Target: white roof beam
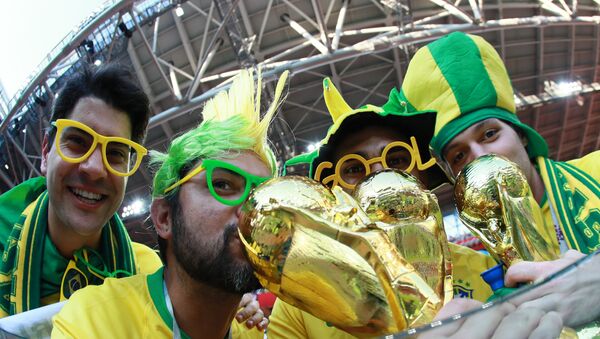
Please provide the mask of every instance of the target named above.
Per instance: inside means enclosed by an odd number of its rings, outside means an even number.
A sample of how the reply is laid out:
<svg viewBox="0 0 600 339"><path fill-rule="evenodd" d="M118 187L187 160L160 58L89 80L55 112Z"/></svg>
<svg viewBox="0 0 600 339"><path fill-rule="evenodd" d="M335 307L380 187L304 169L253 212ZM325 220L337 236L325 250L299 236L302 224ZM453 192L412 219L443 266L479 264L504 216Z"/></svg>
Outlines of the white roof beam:
<svg viewBox="0 0 600 339"><path fill-rule="evenodd" d="M474 22L473 18L456 6L444 0L429 0L433 3L443 8L449 12L449 13L458 18L468 23L472 23Z"/></svg>
<svg viewBox="0 0 600 339"><path fill-rule="evenodd" d="M187 59L190 64L192 69L196 69L196 63L195 61L196 57L193 49L191 45L187 31L180 17L176 14L173 9L171 12L178 34L182 42Z"/></svg>

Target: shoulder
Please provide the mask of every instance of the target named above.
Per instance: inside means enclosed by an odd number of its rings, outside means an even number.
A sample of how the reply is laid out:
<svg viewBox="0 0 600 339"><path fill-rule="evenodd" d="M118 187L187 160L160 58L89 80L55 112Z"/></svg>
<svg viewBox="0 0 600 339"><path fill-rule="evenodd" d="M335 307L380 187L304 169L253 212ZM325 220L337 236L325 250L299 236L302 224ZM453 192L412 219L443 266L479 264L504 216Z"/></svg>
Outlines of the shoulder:
<svg viewBox="0 0 600 339"><path fill-rule="evenodd" d="M337 328L330 326L324 321L315 317L312 315L282 301L278 298L275 302L270 318L270 323L267 332L269 338L325 338L344 339L355 338L355 337Z"/></svg>
<svg viewBox="0 0 600 339"><path fill-rule="evenodd" d="M135 328L135 317L143 317L147 312L143 310L149 306L150 299L146 281L147 275L138 275L119 279L107 278L102 285L86 287L74 293L62 309L53 319L53 337L69 336L78 337L99 338L120 333L125 323ZM98 324L111 324L107 328ZM133 333L128 328L126 333Z"/></svg>
<svg viewBox="0 0 600 339"><path fill-rule="evenodd" d="M492 293L490 288L481 277L481 273L497 265L495 260L491 256L464 246L461 246L453 243L449 243L452 260L453 274L453 290L455 297L461 297L475 299L481 301L485 301Z"/></svg>
<svg viewBox="0 0 600 339"><path fill-rule="evenodd" d="M136 260L136 266L138 274L149 274L154 272L163 265L162 261L156 251L145 245L140 243L132 242L132 248L134 252Z"/></svg>
<svg viewBox="0 0 600 339"><path fill-rule="evenodd" d="M598 165L600 162L600 149L599 151L595 151L588 154L580 158L567 161L567 163L585 172L597 180L600 180L600 166Z"/></svg>
<svg viewBox="0 0 600 339"><path fill-rule="evenodd" d="M477 265L488 268L495 266L496 264L495 260L491 256L475 250L465 246L458 245L454 243L449 242L449 249L451 253L453 264L456 262L469 261L471 265Z"/></svg>

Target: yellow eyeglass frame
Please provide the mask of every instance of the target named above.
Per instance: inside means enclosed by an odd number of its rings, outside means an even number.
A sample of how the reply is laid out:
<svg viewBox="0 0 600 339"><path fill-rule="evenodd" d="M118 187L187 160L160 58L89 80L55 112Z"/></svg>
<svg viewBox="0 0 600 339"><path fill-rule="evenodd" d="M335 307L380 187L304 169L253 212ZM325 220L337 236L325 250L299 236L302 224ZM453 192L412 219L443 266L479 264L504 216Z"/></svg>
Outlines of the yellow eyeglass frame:
<svg viewBox="0 0 600 339"><path fill-rule="evenodd" d="M148 152L146 148L139 144L131 140L125 138L112 136L110 137L99 134L90 127L78 121L67 119L58 119L50 124L57 128L55 139L55 144L57 152L62 159L69 163L80 163L86 160L95 150L98 144L102 144L102 157L104 165L109 172L117 176L126 177L130 176L136 172L140 165L143 158ZM60 137L64 129L70 127L77 128L87 133L93 137L93 141L88 151L80 157L76 158L69 157L62 152L60 145ZM128 172L120 172L114 169L107 160L106 149L108 142L117 142L128 145L135 150L137 154L135 163Z"/></svg>
<svg viewBox="0 0 600 339"><path fill-rule="evenodd" d="M343 163L351 159L359 160L365 168L365 177L371 173L370 169L371 165L378 162L382 164L383 168L390 168L386 160L388 152L393 148L397 147L407 150L411 155L411 161L408 167L400 170L409 173L416 167L420 171L425 170L435 165L436 161L433 157L423 164L420 156L419 149L416 138L411 135L410 140L411 144L401 141L394 141L388 144L382 151L381 155L370 159L366 159L360 155L356 154L348 154L342 157L335 165L329 161L324 161L319 164L315 170L314 179L326 185L331 183L332 187L339 185L348 190L353 190L356 185L346 182L342 177L341 172ZM326 169L334 169L334 173L324 178L320 178Z"/></svg>

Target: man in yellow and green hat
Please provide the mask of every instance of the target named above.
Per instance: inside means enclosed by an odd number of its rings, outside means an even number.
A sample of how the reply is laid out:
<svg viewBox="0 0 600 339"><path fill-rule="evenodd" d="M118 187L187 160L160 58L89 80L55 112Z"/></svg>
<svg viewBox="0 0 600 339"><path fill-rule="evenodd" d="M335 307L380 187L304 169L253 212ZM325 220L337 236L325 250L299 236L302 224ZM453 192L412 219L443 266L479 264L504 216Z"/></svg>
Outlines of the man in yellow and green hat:
<svg viewBox="0 0 600 339"><path fill-rule="evenodd" d="M320 147L313 152L301 155L288 161L285 166L308 164L310 177L330 187L338 185L348 192L352 190L357 182L370 173L385 168L396 168L410 173L425 183L427 188L432 189L439 185L443 178L443 174L428 154L427 141L432 137L430 129L416 127L410 130L403 127L430 118L429 124L421 124L427 126L433 124L435 115L418 112L406 115L402 107L395 107L393 102L382 107L368 105L353 110L345 101L329 79L324 79L324 98L333 121L326 136L320 143ZM268 333L271 338L353 338L348 333L328 325L323 321L284 302L277 300L272 311ZM491 290L480 277L480 273L495 265L494 259L465 247L450 244L451 259L453 264L454 292L457 297L464 297L484 301L491 295Z"/></svg>
<svg viewBox="0 0 600 339"><path fill-rule="evenodd" d="M408 112L428 111L436 113L435 124L430 127L434 132L430 144L431 153L452 181L464 166L479 156L492 153L502 155L519 165L526 176L535 198L542 208L545 224L539 226L552 230L555 235L550 246L558 255L574 249L557 262L535 263L524 263L513 265L506 274L506 284L511 286L518 282L534 281L549 274L584 254L591 253L600 248L600 151L593 152L580 159L563 162L548 160L548 147L543 138L533 129L520 121L517 117L513 91L508 74L500 57L493 47L481 37L455 32L437 40L418 50L410 63L400 92L393 91L389 100L406 107ZM566 324L572 325L566 317ZM425 117L424 122L431 121Z"/></svg>

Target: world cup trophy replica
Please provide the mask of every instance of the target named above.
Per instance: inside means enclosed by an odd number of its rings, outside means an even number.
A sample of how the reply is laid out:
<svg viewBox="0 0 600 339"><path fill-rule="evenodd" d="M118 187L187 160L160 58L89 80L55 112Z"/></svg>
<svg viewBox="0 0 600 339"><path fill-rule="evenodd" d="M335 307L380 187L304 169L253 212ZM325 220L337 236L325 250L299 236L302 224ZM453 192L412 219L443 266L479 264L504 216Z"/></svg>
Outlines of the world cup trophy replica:
<svg viewBox="0 0 600 339"><path fill-rule="evenodd" d="M455 185L454 196L460 219L471 232L479 238L489 253L507 268L516 262L523 260L532 261L544 261L553 260L558 258L550 246L552 242L552 236L543 226L543 218L541 210L534 198L529 185L525 176L517 165L501 156L491 154L483 156L466 165L457 177ZM498 277L502 278L501 266Z"/></svg>
<svg viewBox="0 0 600 339"><path fill-rule="evenodd" d="M435 196L427 191L410 175L394 170L386 170L368 175L350 196L337 186L331 190L318 182L304 177L292 176L272 179L255 189L243 207L246 218L240 227L241 238L249 258L261 283L283 301L310 313L355 335L381 335L393 333L431 322L439 309L452 298L451 263L440 211Z"/></svg>

